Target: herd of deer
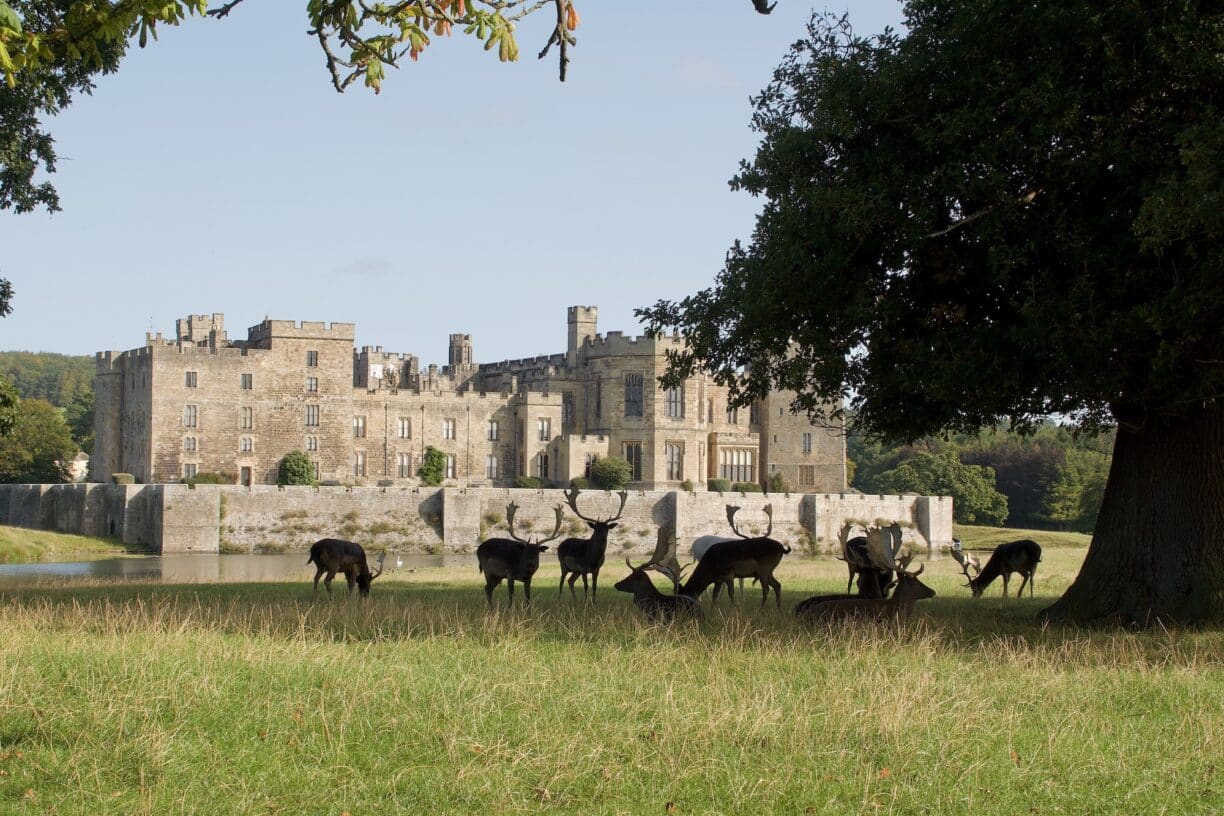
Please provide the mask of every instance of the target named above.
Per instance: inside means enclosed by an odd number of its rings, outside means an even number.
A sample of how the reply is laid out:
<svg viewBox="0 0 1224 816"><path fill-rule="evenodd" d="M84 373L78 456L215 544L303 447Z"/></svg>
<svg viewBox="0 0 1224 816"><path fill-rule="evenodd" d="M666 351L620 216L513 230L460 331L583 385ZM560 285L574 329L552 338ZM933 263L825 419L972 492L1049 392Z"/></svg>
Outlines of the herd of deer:
<svg viewBox="0 0 1224 816"><path fill-rule="evenodd" d="M772 587L779 609L781 605L781 585L772 573L790 549L772 538L772 506L765 506L770 525L763 537L742 534L734 521L739 507L727 506L727 518L737 538L702 537L693 543L694 562L681 568L676 557L676 540L667 529L661 531L653 557L636 567L626 558L630 573L614 585L614 589L632 594L635 605L653 621L669 622L678 618L701 618L700 597L711 586L714 605L723 588L734 605L734 581L750 578L761 586L763 608ZM856 525L848 523L839 531L840 555L849 571L846 593L814 596L799 603L794 610L799 619L812 622L832 622L847 619L904 619L911 615L916 601L936 596L934 591L918 579L925 565L908 570L914 554L902 547L902 527L862 525L864 535L850 537ZM509 503L506 514L510 538L488 538L477 549L478 567L484 576L487 602L492 607L494 590L505 580L512 606L515 582L521 583L528 603L531 598L531 584L547 542L559 537L564 513L562 505L554 507L556 523L551 534L534 540L515 534L516 503ZM620 503L615 515L605 518L587 517L578 508L579 489L571 488L564 494L571 511L593 530L589 538L566 538L556 549L561 572L559 591L563 595L567 578L571 594L576 599L575 582L581 577L585 596L594 601L599 573L604 565L609 533L623 514L629 493L618 492ZM1005 598L1012 573L1023 576L1017 598L1027 584L1033 594L1033 576L1041 557L1041 545L1027 538L997 546L984 566L955 539L951 553L960 566L975 599L997 578L1002 577ZM307 564L315 563L314 592L322 575L329 594L335 574L344 573L350 593L355 584L362 596L368 595L371 582L381 574L385 552L378 560L376 573L370 570L363 547L352 542L327 537L313 544ZM672 594L661 592L649 576L654 571L672 582ZM683 584L684 571L696 566ZM857 593L850 594L857 580Z"/></svg>

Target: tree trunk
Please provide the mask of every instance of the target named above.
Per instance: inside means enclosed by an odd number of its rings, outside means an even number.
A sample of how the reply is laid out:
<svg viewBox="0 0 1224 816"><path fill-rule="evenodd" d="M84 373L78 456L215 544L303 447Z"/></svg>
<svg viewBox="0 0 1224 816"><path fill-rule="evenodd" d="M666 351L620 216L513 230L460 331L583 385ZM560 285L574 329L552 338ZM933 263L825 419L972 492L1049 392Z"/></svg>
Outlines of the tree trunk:
<svg viewBox="0 0 1224 816"><path fill-rule="evenodd" d="M1061 599L1040 614L1045 620L1079 622L1110 621L1143 628L1160 623L1198 623L1224 618L1224 406L1212 405L1178 418L1149 419L1136 431L1117 430L1112 464L1094 534L1082 570Z"/></svg>

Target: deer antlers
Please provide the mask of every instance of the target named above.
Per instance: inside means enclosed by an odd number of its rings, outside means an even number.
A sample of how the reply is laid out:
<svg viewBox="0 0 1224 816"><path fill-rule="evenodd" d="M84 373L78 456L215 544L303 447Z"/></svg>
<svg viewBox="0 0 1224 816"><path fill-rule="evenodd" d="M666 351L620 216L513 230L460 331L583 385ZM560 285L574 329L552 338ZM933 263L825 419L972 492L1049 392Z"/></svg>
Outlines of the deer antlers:
<svg viewBox="0 0 1224 816"><path fill-rule="evenodd" d="M554 509L556 517L556 525L552 534L545 538L533 541L519 537L514 530L514 520L519 506L512 501L507 507L507 520L509 528L509 535L513 540L524 544L533 545L539 545L558 537L563 521L563 509L561 505L556 505Z"/></svg>
<svg viewBox="0 0 1224 816"><path fill-rule="evenodd" d="M621 491L617 494L620 498L620 505L618 510L615 515L605 520L590 518L584 515L578 510L577 503L577 499L580 492L578 488L572 485L564 494L567 502L572 510L578 518L589 523L596 524L608 524L620 518L623 513L629 495L627 491Z"/></svg>
<svg viewBox="0 0 1224 816"><path fill-rule="evenodd" d="M972 581L973 579L969 572L971 566L976 573L980 574L981 570L980 560L976 556L964 552L961 543L959 539L953 539L953 545L950 551L951 555L960 565L967 580Z"/></svg>
<svg viewBox="0 0 1224 816"><path fill-rule="evenodd" d="M873 568L899 572L907 572L907 568L914 555L910 553L898 558L902 548L902 530L899 524L895 523L886 528L874 527L866 527L867 549ZM921 573L924 568L924 564L915 572L907 574L915 576Z"/></svg>
<svg viewBox="0 0 1224 816"><path fill-rule="evenodd" d="M741 509L737 506L726 505L726 509L727 517L733 531L739 536L746 539L755 537L743 534L737 528L734 519L735 514ZM763 537L769 537L772 531L772 504L767 504L763 509L769 520L768 528Z"/></svg>
<svg viewBox="0 0 1224 816"><path fill-rule="evenodd" d="M371 581L381 575L383 571L383 566L386 556L386 551L384 550L380 555L377 562L378 570L369 577Z"/></svg>

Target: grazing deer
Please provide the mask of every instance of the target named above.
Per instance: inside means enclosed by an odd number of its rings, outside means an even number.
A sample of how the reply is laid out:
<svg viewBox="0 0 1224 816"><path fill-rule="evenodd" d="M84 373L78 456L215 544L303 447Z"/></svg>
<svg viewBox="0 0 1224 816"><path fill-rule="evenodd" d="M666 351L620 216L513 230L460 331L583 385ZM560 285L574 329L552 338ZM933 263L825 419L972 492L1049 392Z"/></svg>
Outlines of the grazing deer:
<svg viewBox="0 0 1224 816"><path fill-rule="evenodd" d="M548 549L543 543L554 539L559 535L563 517L563 510L560 504L555 507L556 527L551 535L534 542L520 537L514 531L514 522L518 506L512 502L506 507L510 538L491 538L483 542L477 549L478 569L486 578L485 592L488 604L491 608L493 591L504 579L508 582L509 606L513 606L515 580L522 582L527 603L531 600L531 581L539 566L539 553Z"/></svg>
<svg viewBox="0 0 1224 816"><path fill-rule="evenodd" d="M959 546L959 541L955 541L952 554L961 566L974 598L980 597L988 586L997 578L1001 576L1003 580L1003 596L1007 598L1009 577L1013 573L1020 573L1023 578L1016 597L1020 597L1026 584L1030 585L1030 596L1033 596L1034 575L1041 558L1041 547L1037 542L1026 539L1010 542L1000 545L995 549L984 566L979 567L977 577L969 575L969 567L978 563L975 558L964 553Z"/></svg>
<svg viewBox="0 0 1224 816"><path fill-rule="evenodd" d="M885 598L894 582L892 571L883 571L873 566L868 549L868 537L864 536L848 537L854 525L848 521L839 532L838 538L842 548L842 554L835 557L846 562L849 573L846 594L850 593L856 574L858 577L859 597L868 598ZM872 531L880 528L864 527L866 533L870 535Z"/></svg>
<svg viewBox="0 0 1224 816"><path fill-rule="evenodd" d="M567 573L572 597L576 598L574 583L581 576L584 586L584 599L587 595L588 585L587 575L591 575L590 598L593 604L596 595L598 575L604 563L609 531L617 526L616 522L623 513L628 496L626 491L619 492L620 506L615 515L607 519L587 518L577 508L578 488L572 486L564 494L571 509L578 518L586 522L593 532L590 538L567 538L556 548L561 570L559 594L563 593Z"/></svg>
<svg viewBox="0 0 1224 816"><path fill-rule="evenodd" d="M764 509L769 519L769 528L764 536L749 537L739 531L733 518L740 508L732 506L726 508L727 516L733 530L741 539L712 544L698 562L693 572L680 593L695 599L714 584L713 601L715 605L722 586L726 586L730 600L734 605L733 579L739 577L751 577L760 582L762 589L762 608L766 603L770 587L774 589L779 608L781 583L772 575L781 558L791 550L768 536L772 531L772 505L766 505Z"/></svg>
<svg viewBox="0 0 1224 816"><path fill-rule="evenodd" d="M381 554L377 563L378 571L372 574L369 568L365 552L361 546L353 542L331 538L324 538L315 542L311 547L307 564L315 563L317 570L314 580L314 592L316 596L320 577L327 572L324 584L329 594L331 594L331 584L337 572L342 572L345 576L350 594L356 584L360 596L368 596L371 582L382 574L386 551Z"/></svg>
<svg viewBox="0 0 1224 816"><path fill-rule="evenodd" d="M872 568L897 574L897 586L890 598L855 598L835 599L811 598L796 607L796 614L807 622L831 622L849 619L885 620L901 621L910 618L916 601L936 596L935 591L917 579L924 569L925 565L912 572L906 570L913 554L898 558L901 547L901 528L894 524L889 529L868 528L867 545Z"/></svg>

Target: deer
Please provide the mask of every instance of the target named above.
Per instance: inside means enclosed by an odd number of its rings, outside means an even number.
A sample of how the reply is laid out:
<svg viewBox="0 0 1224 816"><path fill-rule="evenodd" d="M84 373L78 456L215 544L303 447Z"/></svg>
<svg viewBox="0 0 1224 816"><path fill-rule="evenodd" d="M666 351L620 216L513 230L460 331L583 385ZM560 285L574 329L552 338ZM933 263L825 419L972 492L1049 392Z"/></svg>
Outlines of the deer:
<svg viewBox="0 0 1224 816"><path fill-rule="evenodd" d="M364 549L354 542L331 538L317 540L311 547L307 564L315 563L317 570L314 580L314 593L317 597L319 578L327 573L324 583L327 593L331 594L331 584L337 572L344 573L350 595L355 584L358 588L359 595L366 598L369 594L370 584L382 574L386 551L381 554L377 563L378 571L371 574Z"/></svg>
<svg viewBox="0 0 1224 816"><path fill-rule="evenodd" d="M969 567L977 564L977 559L964 553L956 540L951 553L960 565L968 582L965 586L971 589L974 598L978 598L995 579L1001 576L1003 581L1003 597L1007 597L1009 577L1013 573L1020 573L1023 578L1016 597L1021 597L1026 583L1030 588L1030 598L1034 591L1034 575L1041 558L1041 546L1033 540L1023 539L1002 544L995 548L985 565L980 567L976 577L969 575Z"/></svg>
<svg viewBox="0 0 1224 816"><path fill-rule="evenodd" d="M514 606L514 581L522 582L527 604L531 601L531 581L539 566L539 554L549 548L544 543L558 537L563 519L563 509L561 505L555 506L556 526L551 535L536 541L522 538L513 531L518 506L512 501L507 508L507 518L510 538L489 538L477 548L478 569L486 578L485 592L488 605L492 607L493 590L505 579L508 583L509 605Z"/></svg>
<svg viewBox="0 0 1224 816"><path fill-rule="evenodd" d="M879 570L872 564L867 546L868 540L866 536L848 537L855 524L847 522L838 533L838 539L841 545L842 554L835 557L846 562L849 573L846 594L849 595L856 575L858 575L859 597L870 598L885 598L894 581L892 573ZM869 535L873 528L868 526L864 528Z"/></svg>
<svg viewBox="0 0 1224 816"><path fill-rule="evenodd" d="M626 556L626 564L630 569L630 574L613 585L616 590L632 594L635 605L654 622L669 623L681 617L698 620L702 618L701 608L694 598L680 593L680 581L687 567L680 568L676 559L676 543L673 530L669 527L660 528L654 554L647 562L635 567ZM673 595L667 595L658 590L648 574L649 571L655 571L666 577L673 585Z"/></svg>
<svg viewBox="0 0 1224 816"><path fill-rule="evenodd" d="M714 585L713 600L715 605L721 588L726 585L730 601L734 605L733 579L737 577L751 577L760 582L762 587L762 608L766 603L770 587L774 589L777 605L781 606L780 591L782 586L772 574L782 557L792 550L768 536L772 531L772 505L766 505L764 510L769 519L769 526L764 536L750 537L740 532L736 526L734 518L740 507L727 505L726 510L732 529L741 539L712 544L699 561L680 593L697 599L710 585Z"/></svg>
<svg viewBox="0 0 1224 816"><path fill-rule="evenodd" d="M577 508L578 488L572 486L564 494L569 506L576 516L587 523L593 531L590 538L567 538L556 548L561 570L559 594L563 594L566 578L569 574L569 585L572 597L576 599L575 582L581 576L584 587L584 600L587 596L588 586L587 574L591 575L590 588L590 600L594 604L599 571L604 564L609 531L617 526L617 521L623 514L628 496L626 491L619 491L620 505L615 515L606 519L590 518L582 514Z"/></svg>
<svg viewBox="0 0 1224 816"><path fill-rule="evenodd" d="M872 569L896 574L897 582L891 598L847 598L841 599L811 598L796 606L796 615L808 622L831 622L853 619L903 621L912 616L914 606L918 600L935 597L936 592L917 578L924 571L925 563L913 572L907 569L913 554L898 558L901 548L901 527L895 524L888 528L868 528L867 546Z"/></svg>

